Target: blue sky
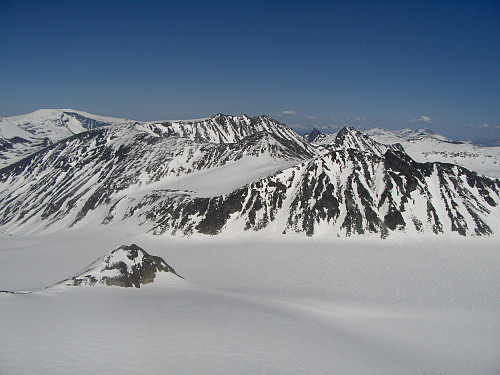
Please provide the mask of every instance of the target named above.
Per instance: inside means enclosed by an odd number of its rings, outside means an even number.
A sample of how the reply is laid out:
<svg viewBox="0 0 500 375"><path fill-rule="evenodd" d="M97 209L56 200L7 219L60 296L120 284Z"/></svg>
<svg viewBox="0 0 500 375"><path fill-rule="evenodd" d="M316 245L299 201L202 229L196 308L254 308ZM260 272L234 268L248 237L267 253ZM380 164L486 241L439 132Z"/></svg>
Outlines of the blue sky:
<svg viewBox="0 0 500 375"><path fill-rule="evenodd" d="M23 114L42 108L74 108L98 114L144 120L193 118L209 116L216 113L257 115L266 114L303 132L314 126L327 131L346 124L367 128L378 126L389 128L425 127L455 138L500 138L500 1L208 1L18 1L2 0L0 4L0 116Z"/></svg>

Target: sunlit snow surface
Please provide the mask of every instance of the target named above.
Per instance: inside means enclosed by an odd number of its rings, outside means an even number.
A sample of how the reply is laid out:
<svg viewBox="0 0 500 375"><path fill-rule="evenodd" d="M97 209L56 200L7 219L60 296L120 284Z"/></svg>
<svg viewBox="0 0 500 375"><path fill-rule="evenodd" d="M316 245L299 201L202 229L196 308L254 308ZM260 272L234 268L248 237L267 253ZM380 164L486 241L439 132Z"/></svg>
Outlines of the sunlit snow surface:
<svg viewBox="0 0 500 375"><path fill-rule="evenodd" d="M0 374L154 374L425 374L498 374L500 367L500 242L497 238L413 237L327 239L247 234L235 238L197 236L190 238L154 237L118 227L104 230L85 228L52 234L19 237L0 235L0 290L42 290L28 294L0 294ZM163 257L185 280L166 273L140 289L98 286L42 288L67 278L119 245L136 243L151 254Z"/></svg>
<svg viewBox="0 0 500 375"><path fill-rule="evenodd" d="M500 178L500 147L497 146L491 147L475 145L470 142L454 142L447 138L441 135L432 133L425 129L416 130L414 129L406 129L394 131L390 131L378 128L374 128L364 132L373 139L379 142L386 144L400 143L404 148L406 153L412 157L416 162L440 162L457 164L469 169L493 178Z"/></svg>

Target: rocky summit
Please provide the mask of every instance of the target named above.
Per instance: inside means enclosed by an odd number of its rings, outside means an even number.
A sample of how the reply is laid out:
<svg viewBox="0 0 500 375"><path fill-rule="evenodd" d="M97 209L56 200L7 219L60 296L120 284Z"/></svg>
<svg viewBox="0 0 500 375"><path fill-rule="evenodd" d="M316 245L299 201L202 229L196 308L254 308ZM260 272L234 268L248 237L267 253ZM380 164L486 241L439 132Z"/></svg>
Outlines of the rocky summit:
<svg viewBox="0 0 500 375"><path fill-rule="evenodd" d="M137 245L133 244L129 246L124 245L114 250L109 254L100 258L81 273L62 283L71 286L93 285L100 284L108 286L133 287L139 288L144 284L152 283L159 272L170 273L180 277L161 257L153 256L149 254Z"/></svg>

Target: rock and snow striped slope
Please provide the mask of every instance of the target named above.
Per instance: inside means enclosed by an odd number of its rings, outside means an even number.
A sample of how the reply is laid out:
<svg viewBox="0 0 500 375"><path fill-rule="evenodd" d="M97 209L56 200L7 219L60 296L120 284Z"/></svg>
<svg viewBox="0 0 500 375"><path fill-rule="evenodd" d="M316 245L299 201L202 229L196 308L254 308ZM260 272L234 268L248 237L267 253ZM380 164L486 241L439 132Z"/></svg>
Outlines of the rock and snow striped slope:
<svg viewBox="0 0 500 375"><path fill-rule="evenodd" d="M400 145L384 145L351 128L345 128L337 134L333 144L316 149L288 127L264 116L251 118L217 115L207 119L182 122L143 123L106 127L80 133L52 145L27 158L0 170L0 225L6 230L70 227L88 222L106 224L128 222L158 234L166 233L188 235L199 233L214 235L226 231L267 230L280 233L297 232L313 235L348 236L355 234L376 233L385 238L390 232L457 233L463 235L490 235L498 228L499 181L480 176L462 167L439 163L417 163L402 151Z"/></svg>
<svg viewBox="0 0 500 375"><path fill-rule="evenodd" d="M104 207L109 211L106 222L110 221L116 204L123 199L135 199L179 190L211 196L231 191L244 185L258 180L311 156L309 149L273 133L257 132L246 137L239 142L219 144L193 141L188 137L151 133L136 125L103 128L78 134L59 142L28 158L0 170L0 221L2 225L16 226L28 223L44 226L64 220L64 226L69 226L83 219L89 211ZM130 207L127 211L135 211L138 207Z"/></svg>
<svg viewBox="0 0 500 375"><path fill-rule="evenodd" d="M351 149L333 152L325 156L284 170L272 176L219 197L205 198L171 192L144 197L137 205L143 208L138 218L154 220L153 231L157 233L180 233L189 234L196 232L211 234L240 232L246 230L267 230L278 233L299 232L309 235L348 236L355 234L376 233L383 237L394 231L410 233L457 233L463 235L486 235L494 233L499 223L500 182L482 177L461 167L437 163L419 164L410 159L406 154L388 151L383 158ZM135 204L130 200L121 204L128 206ZM150 209L144 209L149 202L154 202Z"/></svg>
<svg viewBox="0 0 500 375"><path fill-rule="evenodd" d="M322 133L316 129L303 136L309 141L318 146L320 150L325 149L329 151L342 148L352 148L372 152L381 156L389 149L405 152L418 162L432 162L453 163L487 176L495 178L500 178L500 146L484 146L467 142L453 141L441 135L426 129L406 129L393 131L377 128L366 130L362 132L350 127L346 127L337 133L329 134Z"/></svg>
<svg viewBox="0 0 500 375"><path fill-rule="evenodd" d="M239 116L233 116L218 114L206 119L178 121L154 122L140 124L140 126L156 134L169 136L174 135L200 142L217 143L233 143L241 141L245 137L261 132L272 134L282 139L299 144L310 152L314 154L314 149L289 127L266 116L250 117L245 115Z"/></svg>
<svg viewBox="0 0 500 375"><path fill-rule="evenodd" d="M268 230L281 233L290 231L314 234L349 236L354 234L377 233L384 237L392 231L435 233L458 233L464 235L491 235L498 226L499 181L482 177L461 167L438 163L417 164L404 153L389 151L382 157L353 149L339 150L304 162L299 159L286 161L273 159L268 147L266 156L259 147L257 153L242 153L243 146L207 144L201 146L186 139L156 137L131 128L100 130L76 136L58 144L33 157L0 172L0 203L2 207L0 223L5 229L14 230L24 227L74 226L81 222L95 222L107 224L125 221L134 223L158 234L165 233L189 235L194 233L215 234L227 231ZM263 166L243 178L233 173L240 167L249 168L248 159ZM225 182L226 192L214 190L205 195L197 186L217 186L214 177Z"/></svg>

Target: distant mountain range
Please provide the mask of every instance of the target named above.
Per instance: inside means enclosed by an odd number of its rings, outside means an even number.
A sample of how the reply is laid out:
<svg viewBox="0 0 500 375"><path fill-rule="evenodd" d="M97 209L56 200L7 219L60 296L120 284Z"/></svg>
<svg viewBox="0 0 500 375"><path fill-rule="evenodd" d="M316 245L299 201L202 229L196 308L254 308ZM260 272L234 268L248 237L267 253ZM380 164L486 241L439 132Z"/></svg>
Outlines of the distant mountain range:
<svg viewBox="0 0 500 375"><path fill-rule="evenodd" d="M105 126L128 124L134 123L134 121L130 120L99 116L80 111L69 109L42 109L29 114L17 116L0 118L0 168L25 157L53 143L73 135L89 130Z"/></svg>
<svg viewBox="0 0 500 375"><path fill-rule="evenodd" d="M289 127L266 116L259 117L216 115L205 119L181 121L141 122L97 116L74 110L41 110L28 115L0 119L1 143L0 153L4 167L0 172L0 230L8 232L50 230L87 225L130 225L157 234L191 235L197 233L213 235L255 231L330 236L344 236L372 233L385 237L393 233L415 233L477 235L492 235L499 226L500 180L477 174L487 169L494 177L498 171L499 148L481 148L472 144L455 142L427 131L406 130L397 132L375 129L363 133L348 126L335 134L327 135L316 130L302 137ZM478 167L473 171L463 167L467 164Z"/></svg>
<svg viewBox="0 0 500 375"><path fill-rule="evenodd" d="M406 129L393 131L377 128L371 129L361 132L349 127L351 133L356 134L355 138L362 140L359 147L366 148L366 144L372 142L384 145L391 145L402 149L415 160L421 162L435 162L452 163L491 177L500 178L500 146L484 146L468 142L453 141L443 136L426 129ZM330 134L321 133L318 129L313 129L311 133L305 134L304 138L316 145L324 145L341 144L336 139L338 133ZM378 147L374 145L373 150ZM351 146L356 148L355 144Z"/></svg>

